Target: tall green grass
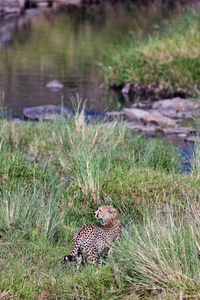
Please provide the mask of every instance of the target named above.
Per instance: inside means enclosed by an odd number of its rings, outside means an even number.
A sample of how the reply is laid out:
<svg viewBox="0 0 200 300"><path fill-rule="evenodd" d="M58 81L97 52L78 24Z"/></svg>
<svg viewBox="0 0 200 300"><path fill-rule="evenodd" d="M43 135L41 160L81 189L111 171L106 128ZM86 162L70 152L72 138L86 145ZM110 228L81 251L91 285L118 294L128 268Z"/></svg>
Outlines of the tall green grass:
<svg viewBox="0 0 200 300"><path fill-rule="evenodd" d="M113 47L109 54L105 57L105 61L100 65L108 83L119 85L125 82L129 82L135 85L142 84L152 86L155 84L159 85L160 89L166 89L169 95L178 92L195 94L199 89L200 84L199 77L199 35L200 26L199 17L199 11L188 13L184 15L182 14L170 23L165 21L155 33L147 37L142 37L132 33L130 35L126 45Z"/></svg>
<svg viewBox="0 0 200 300"><path fill-rule="evenodd" d="M47 193L44 186L42 190L39 186L34 186L34 191L17 186L10 191L3 191L0 201L0 230L3 232L15 231L19 231L24 234L28 238L47 238L53 240L58 228L63 225L64 217L64 213L60 209L58 200L56 200L55 194L52 192Z"/></svg>
<svg viewBox="0 0 200 300"><path fill-rule="evenodd" d="M200 190L198 172L198 157L196 157L195 167L190 175L180 174L179 169L181 161L176 148L162 140L147 139L143 136L135 135L121 124L114 123L111 127L107 127L101 122L93 124L86 121L83 114L78 114L70 120L63 119L47 123L31 123L15 124L10 121L1 120L0 175L0 297L4 299L80 299L138 299L142 297L147 299L188 297L198 295L199 283L198 275L199 269L198 257L200 244L198 227L199 221L199 200ZM95 223L94 210L103 203L113 205L119 210L121 222L123 226L122 239L102 268L83 266L76 272L75 264L68 264L64 267L60 262L62 256L68 254L71 249L75 232L84 224Z"/></svg>
<svg viewBox="0 0 200 300"><path fill-rule="evenodd" d="M116 132L116 124L107 129L103 124L87 124L85 118L84 113L76 114L73 125L64 121L62 128L58 131L53 133L58 147L58 159L65 173L71 184L72 184L79 189L85 197L91 196L95 203L100 203L100 199L103 185L108 178L108 174L112 165L112 157L117 147L123 140L124 133L123 130Z"/></svg>
<svg viewBox="0 0 200 300"><path fill-rule="evenodd" d="M118 268L123 279L131 284L133 292L134 291L150 297L154 295L163 299L178 299L188 297L199 297L199 291L200 283L199 279L200 265L199 255L200 247L199 214L199 207L188 204L183 212L180 206L180 211L174 210L173 206L167 206L162 210L156 209L153 216L144 215L144 221L142 225L135 224L131 222L128 229L124 230L122 243L116 250L116 255L118 259Z"/></svg>

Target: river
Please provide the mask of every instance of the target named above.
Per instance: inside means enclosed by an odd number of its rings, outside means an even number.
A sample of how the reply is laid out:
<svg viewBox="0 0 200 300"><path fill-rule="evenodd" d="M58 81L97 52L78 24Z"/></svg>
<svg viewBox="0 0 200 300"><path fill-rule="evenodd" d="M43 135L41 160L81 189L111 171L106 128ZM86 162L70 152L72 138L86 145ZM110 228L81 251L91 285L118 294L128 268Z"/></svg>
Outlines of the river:
<svg viewBox="0 0 200 300"><path fill-rule="evenodd" d="M87 100L86 105L88 109L99 111L114 110L129 105L126 99L120 94L106 87L104 80L99 71L98 62L102 61L105 54L114 45L125 43L128 35L133 34L147 35L158 30L160 25L163 21L170 22L170 20L175 14L180 13L180 9L176 10L170 10L163 6L156 6L140 7L132 5L117 4L113 5L104 4L103 6L93 6L88 9L77 9L69 11L56 11L46 10L37 14L35 10L27 10L24 16L20 20L14 19L14 25L11 32L7 28L8 32L2 32L7 38L0 50L0 91L4 93L3 106L13 115L22 115L23 107L28 107L47 104L63 104L71 108L76 104L77 98ZM64 88L58 92L53 92L46 87L46 84L55 78L64 84ZM9 23L9 19L2 21ZM25 17L28 21L22 22Z"/></svg>

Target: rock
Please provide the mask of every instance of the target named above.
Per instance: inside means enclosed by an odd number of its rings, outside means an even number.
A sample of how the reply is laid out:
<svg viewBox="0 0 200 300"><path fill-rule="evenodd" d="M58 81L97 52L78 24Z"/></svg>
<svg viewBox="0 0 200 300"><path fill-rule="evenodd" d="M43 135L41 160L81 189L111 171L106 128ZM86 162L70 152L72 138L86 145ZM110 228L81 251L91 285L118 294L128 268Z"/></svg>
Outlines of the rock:
<svg viewBox="0 0 200 300"><path fill-rule="evenodd" d="M123 93L122 95L124 103L125 102L126 103L130 103L131 101L131 99L130 94Z"/></svg>
<svg viewBox="0 0 200 300"><path fill-rule="evenodd" d="M37 8L40 8L49 7L49 2L48 1L44 2L40 1L42 2L37 2Z"/></svg>
<svg viewBox="0 0 200 300"><path fill-rule="evenodd" d="M65 7L77 6L81 5L82 1L80 0L56 0L58 1L54 1L53 5L55 9L65 9Z"/></svg>
<svg viewBox="0 0 200 300"><path fill-rule="evenodd" d="M153 124L157 126L161 126L176 127L176 122L170 118L166 117L158 112L153 110L147 111L140 109L135 108L131 108L129 109L127 108L122 111L126 114L130 121L140 121L144 124L143 125Z"/></svg>
<svg viewBox="0 0 200 300"><path fill-rule="evenodd" d="M176 122L170 118L166 117L157 111L151 111L143 115L140 119L141 121L144 125L153 124L157 126L158 126L176 127Z"/></svg>
<svg viewBox="0 0 200 300"><path fill-rule="evenodd" d="M135 132L142 132L150 136L155 136L157 133L157 127L153 126L146 126L137 124L133 122L127 122L129 123L125 123L125 127L126 127L134 131Z"/></svg>
<svg viewBox="0 0 200 300"><path fill-rule="evenodd" d="M45 105L43 106L39 106L28 108L24 108L23 111L24 116L28 119L44 121L42 120L52 120L57 119L61 117L61 115L63 115L67 117L71 117L73 116L73 112L71 109L64 107L60 105L59 106L49 105Z"/></svg>
<svg viewBox="0 0 200 300"><path fill-rule="evenodd" d="M198 104L192 99L184 99L177 97L176 98L170 99L160 100L154 103L152 107L152 108L157 110L164 115L169 117L176 118L192 118L197 112Z"/></svg>
<svg viewBox="0 0 200 300"><path fill-rule="evenodd" d="M15 116L12 120L12 123L15 124L24 124L25 122L26 121L19 119L21 118L15 118Z"/></svg>
<svg viewBox="0 0 200 300"><path fill-rule="evenodd" d="M194 103L192 99L183 99L179 97L176 97L176 98L161 100L158 101L153 104L153 109L175 109L175 110L180 106L187 107L187 110L190 109L194 108Z"/></svg>
<svg viewBox="0 0 200 300"><path fill-rule="evenodd" d="M199 138L196 136L189 136L185 138L184 141L187 142L195 143L199 142Z"/></svg>
<svg viewBox="0 0 200 300"><path fill-rule="evenodd" d="M106 122L102 124L102 126L108 128L109 129L113 128L116 124L116 122Z"/></svg>
<svg viewBox="0 0 200 300"><path fill-rule="evenodd" d="M142 109L132 108L125 108L123 111L124 114L128 117L130 121L140 121L141 117L143 117L146 113L147 115L147 111L141 110Z"/></svg>
<svg viewBox="0 0 200 300"><path fill-rule="evenodd" d="M148 109L152 109L152 107L153 103L149 101L140 101L131 105L131 108L135 108Z"/></svg>
<svg viewBox="0 0 200 300"><path fill-rule="evenodd" d="M176 135L185 134L187 135L192 133L196 133L196 130L194 128L190 127L178 127L174 128L163 128L161 129L165 135L178 134Z"/></svg>
<svg viewBox="0 0 200 300"><path fill-rule="evenodd" d="M24 10L25 6L25 0L0 0L0 14L19 14Z"/></svg>
<svg viewBox="0 0 200 300"><path fill-rule="evenodd" d="M128 94L130 92L131 84L129 83L125 83L125 84L121 91L123 94Z"/></svg>
<svg viewBox="0 0 200 300"><path fill-rule="evenodd" d="M179 134L177 134L177 137L183 139L185 139L187 136L187 134L183 133Z"/></svg>
<svg viewBox="0 0 200 300"><path fill-rule="evenodd" d="M124 120L128 117L126 115L123 111L117 112L119 111L113 111L111 112L107 112L106 114L106 118L107 116L109 120L117 119Z"/></svg>
<svg viewBox="0 0 200 300"><path fill-rule="evenodd" d="M48 88L52 90L61 90L63 88L63 84L59 81L55 79L56 80L53 80L47 83L46 86Z"/></svg>

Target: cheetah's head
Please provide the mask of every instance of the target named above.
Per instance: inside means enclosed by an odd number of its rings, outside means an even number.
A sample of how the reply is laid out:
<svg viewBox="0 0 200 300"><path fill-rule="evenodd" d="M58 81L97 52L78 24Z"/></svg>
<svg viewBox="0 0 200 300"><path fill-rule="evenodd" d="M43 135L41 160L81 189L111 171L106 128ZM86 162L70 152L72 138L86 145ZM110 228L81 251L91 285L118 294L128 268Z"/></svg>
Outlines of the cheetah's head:
<svg viewBox="0 0 200 300"><path fill-rule="evenodd" d="M98 219L102 219L103 221L104 222L108 220L109 219L113 219L118 217L118 213L116 209L114 207L106 205L103 205L98 208L98 209L95 213L95 218Z"/></svg>

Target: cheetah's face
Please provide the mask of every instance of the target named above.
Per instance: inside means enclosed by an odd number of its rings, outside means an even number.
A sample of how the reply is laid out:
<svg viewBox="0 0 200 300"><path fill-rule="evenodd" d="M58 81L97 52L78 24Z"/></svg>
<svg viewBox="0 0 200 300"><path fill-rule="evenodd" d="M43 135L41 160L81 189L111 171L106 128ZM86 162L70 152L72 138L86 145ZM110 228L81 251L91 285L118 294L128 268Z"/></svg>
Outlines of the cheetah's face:
<svg viewBox="0 0 200 300"><path fill-rule="evenodd" d="M98 209L95 213L95 218L98 219L102 219L103 221L104 222L109 219L115 218L117 216L117 212L115 208L111 206L105 205L103 205L98 208Z"/></svg>

